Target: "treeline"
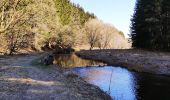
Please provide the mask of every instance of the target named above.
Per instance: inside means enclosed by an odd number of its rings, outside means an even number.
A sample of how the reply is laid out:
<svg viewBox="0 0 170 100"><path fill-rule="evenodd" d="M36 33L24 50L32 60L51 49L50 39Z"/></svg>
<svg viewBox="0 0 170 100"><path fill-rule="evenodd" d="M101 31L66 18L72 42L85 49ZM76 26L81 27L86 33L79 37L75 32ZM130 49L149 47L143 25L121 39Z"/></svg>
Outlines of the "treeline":
<svg viewBox="0 0 170 100"><path fill-rule="evenodd" d="M168 0L137 0L135 11L134 15L133 15L131 31L132 30L131 36L133 43L133 47L139 48L143 48L157 50L163 50L170 51L170 1Z"/></svg>
<svg viewBox="0 0 170 100"><path fill-rule="evenodd" d="M115 35L109 36L109 34L121 34L120 37L123 37L122 33L115 28L109 25L104 24L103 22L98 20L95 15L88 12L85 12L83 8L76 4L72 3L68 0L0 0L0 53L8 54L12 54L17 52L26 48L34 49L39 51L48 49L65 48L70 48L78 46L79 47L85 45L89 45L92 50L93 47L106 48L111 48L111 42L110 38L120 39ZM90 40L89 34L99 34L99 33L103 35L97 35L94 45L90 44ZM104 40L104 36L107 40ZM92 25L92 27L88 27ZM100 27L98 27L99 23Z"/></svg>
<svg viewBox="0 0 170 100"><path fill-rule="evenodd" d="M130 46L128 42L125 38L123 32L122 32L118 30L114 27L111 25L105 23L100 20L96 19L91 19L85 23L85 29L87 41L90 46L90 50L94 48L105 49L109 49L113 48L118 49L129 48Z"/></svg>

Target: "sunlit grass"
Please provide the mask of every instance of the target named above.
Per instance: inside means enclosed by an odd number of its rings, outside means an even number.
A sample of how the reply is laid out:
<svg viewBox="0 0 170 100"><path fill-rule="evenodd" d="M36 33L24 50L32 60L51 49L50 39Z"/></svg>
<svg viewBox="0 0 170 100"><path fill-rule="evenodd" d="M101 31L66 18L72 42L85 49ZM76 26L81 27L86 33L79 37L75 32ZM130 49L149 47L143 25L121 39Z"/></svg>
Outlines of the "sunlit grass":
<svg viewBox="0 0 170 100"><path fill-rule="evenodd" d="M37 80L29 78L8 78L4 79L5 81L18 82L24 84L38 85L50 86L54 86L65 85L63 83L56 81L49 81Z"/></svg>

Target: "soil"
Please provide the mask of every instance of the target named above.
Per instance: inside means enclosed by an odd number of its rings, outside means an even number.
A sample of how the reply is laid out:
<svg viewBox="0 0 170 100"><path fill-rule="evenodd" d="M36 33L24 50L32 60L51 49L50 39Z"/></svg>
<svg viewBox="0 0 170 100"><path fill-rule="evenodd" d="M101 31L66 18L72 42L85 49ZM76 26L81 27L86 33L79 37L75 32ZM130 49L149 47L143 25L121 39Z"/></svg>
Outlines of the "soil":
<svg viewBox="0 0 170 100"><path fill-rule="evenodd" d="M96 86L89 84L81 79L79 76L74 74L69 70L65 70L53 65L54 66L46 66L42 67L41 65L34 65L33 66L32 61L36 59L43 54L31 54L27 55L6 56L0 56L0 100L111 100L111 97L101 90Z"/></svg>
<svg viewBox="0 0 170 100"><path fill-rule="evenodd" d="M91 51L87 50L83 50L76 53L79 56L83 58L88 59L94 60L101 61L110 65L125 67L131 70L133 70L139 72L145 72L155 74L165 75L170 76L170 53L166 52L157 52L142 50L132 49L116 50L111 49L107 50L93 50Z"/></svg>

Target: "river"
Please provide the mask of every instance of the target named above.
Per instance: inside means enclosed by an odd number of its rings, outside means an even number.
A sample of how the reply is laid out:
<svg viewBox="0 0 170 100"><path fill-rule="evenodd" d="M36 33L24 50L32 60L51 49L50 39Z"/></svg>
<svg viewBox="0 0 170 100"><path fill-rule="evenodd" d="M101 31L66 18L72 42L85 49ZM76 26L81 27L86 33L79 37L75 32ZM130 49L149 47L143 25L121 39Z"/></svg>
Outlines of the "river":
<svg viewBox="0 0 170 100"><path fill-rule="evenodd" d="M65 68L70 68L74 71L73 72L79 75L86 81L91 84L93 84L99 87L104 91L110 95L115 100L170 100L170 77L166 76L154 75L152 74L142 73L130 71L128 69L118 66L109 66L100 62L96 62L96 61L82 59L73 54L67 55L69 54L63 54L61 55L56 55L55 60L55 64L59 65Z"/></svg>

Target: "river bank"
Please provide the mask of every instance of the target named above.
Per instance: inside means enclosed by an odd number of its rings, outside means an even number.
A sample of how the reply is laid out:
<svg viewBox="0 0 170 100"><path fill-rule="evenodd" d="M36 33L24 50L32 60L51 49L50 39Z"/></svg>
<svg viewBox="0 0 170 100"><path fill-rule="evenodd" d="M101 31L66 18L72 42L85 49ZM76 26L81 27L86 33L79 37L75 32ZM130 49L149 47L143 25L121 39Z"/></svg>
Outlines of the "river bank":
<svg viewBox="0 0 170 100"><path fill-rule="evenodd" d="M133 70L139 72L145 72L154 74L165 75L170 76L170 53L156 52L147 51L143 50L128 49L126 50L91 50L93 51L83 50L75 53L78 55L78 56L86 59L90 59L94 60L101 61L110 65L119 66L127 67L128 69Z"/></svg>
<svg viewBox="0 0 170 100"><path fill-rule="evenodd" d="M89 84L81 79L79 76L74 74L69 70L65 70L58 67L54 65L50 66L35 65L31 62L44 54L39 54L35 53L37 54L22 55L10 56L0 56L0 99L5 100L57 100L111 100L111 97L104 92L96 86Z"/></svg>

